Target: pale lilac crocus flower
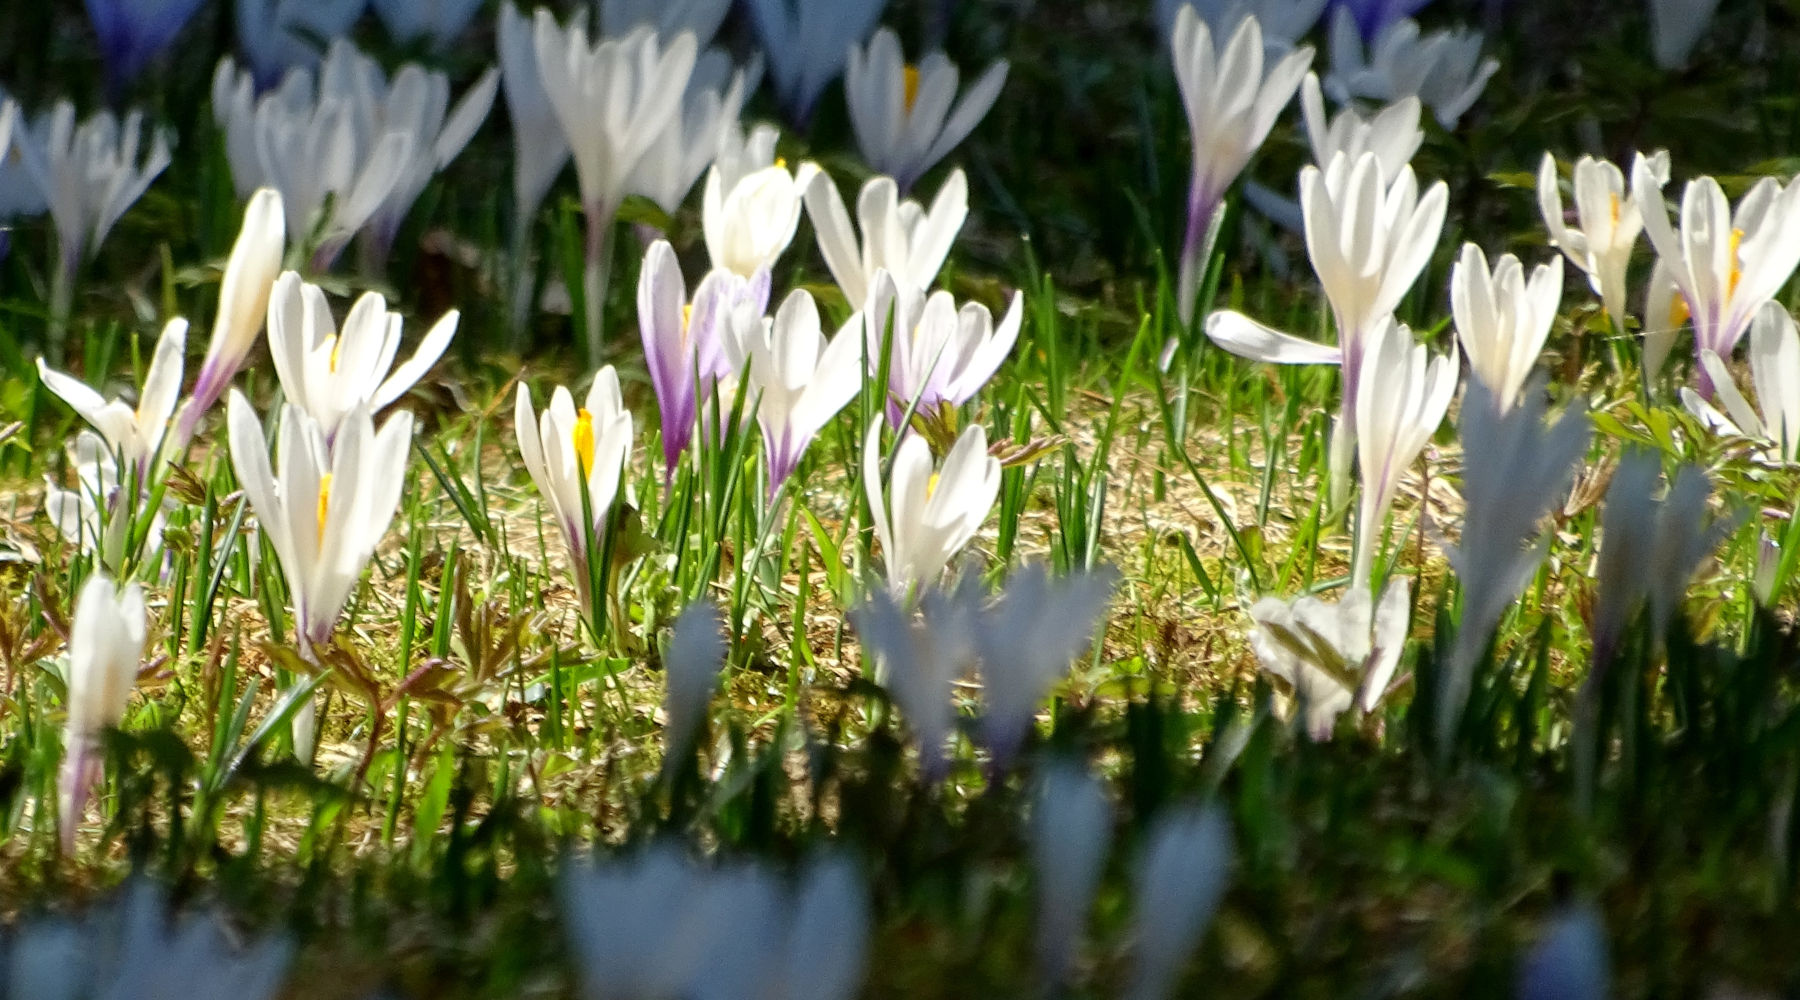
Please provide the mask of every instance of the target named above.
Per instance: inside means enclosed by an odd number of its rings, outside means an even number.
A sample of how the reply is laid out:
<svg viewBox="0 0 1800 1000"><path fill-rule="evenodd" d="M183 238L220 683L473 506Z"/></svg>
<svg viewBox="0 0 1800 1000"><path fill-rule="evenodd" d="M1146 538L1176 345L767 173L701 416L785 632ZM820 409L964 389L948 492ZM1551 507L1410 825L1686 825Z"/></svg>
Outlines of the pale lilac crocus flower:
<svg viewBox="0 0 1800 1000"><path fill-rule="evenodd" d="M769 272L764 268L747 280L722 269L714 269L703 278L690 303L675 252L666 241L658 240L646 252L638 284L638 316L648 369L660 408L666 481L672 480L677 462L691 440L704 401L712 394L714 384L734 370L724 348L722 329L739 303L758 316L766 310L770 291Z"/></svg>
<svg viewBox="0 0 1800 1000"><path fill-rule="evenodd" d="M271 87L290 68L311 68L320 62L325 44L346 34L365 9L367 0L235 0L235 18L239 43L251 65L259 88Z"/></svg>
<svg viewBox="0 0 1800 1000"><path fill-rule="evenodd" d="M869 374L878 374L884 343L889 351L888 419L897 428L909 405L919 413L930 413L942 406L960 406L976 395L1004 362L1017 339L1022 323L1022 295L1016 291L998 325L985 305L968 301L959 308L950 293L940 290L929 294L879 269L863 316Z"/></svg>
<svg viewBox="0 0 1800 1000"><path fill-rule="evenodd" d="M807 291L798 288L783 301L772 322L759 316L751 306L740 305L732 312L732 331L725 347L735 370L745 373L745 390L755 394L757 419L763 431L768 476L767 495L772 499L793 472L817 433L862 390L860 316L855 316L829 341L824 335L816 303Z"/></svg>

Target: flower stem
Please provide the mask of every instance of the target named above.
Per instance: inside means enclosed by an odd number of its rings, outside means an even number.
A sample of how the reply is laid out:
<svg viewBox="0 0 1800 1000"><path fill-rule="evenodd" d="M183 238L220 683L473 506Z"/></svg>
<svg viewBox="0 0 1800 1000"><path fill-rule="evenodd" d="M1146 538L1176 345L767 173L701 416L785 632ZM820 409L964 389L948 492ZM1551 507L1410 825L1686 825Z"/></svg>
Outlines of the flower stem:
<svg viewBox="0 0 1800 1000"><path fill-rule="evenodd" d="M587 212L587 241L583 288L584 292L585 326L589 366L598 366L604 341L604 304L610 277L614 236L614 211L603 206L592 206Z"/></svg>
<svg viewBox="0 0 1800 1000"><path fill-rule="evenodd" d="M61 369L65 363L67 333L71 315L77 259L63 255L52 279L49 324L46 352L49 366Z"/></svg>

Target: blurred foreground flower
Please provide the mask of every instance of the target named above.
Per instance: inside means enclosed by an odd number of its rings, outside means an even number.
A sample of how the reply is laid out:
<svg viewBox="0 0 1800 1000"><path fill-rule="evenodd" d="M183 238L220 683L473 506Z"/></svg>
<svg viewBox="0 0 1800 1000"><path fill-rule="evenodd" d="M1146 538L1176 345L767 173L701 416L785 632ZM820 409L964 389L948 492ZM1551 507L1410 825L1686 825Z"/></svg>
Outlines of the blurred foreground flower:
<svg viewBox="0 0 1800 1000"><path fill-rule="evenodd" d="M1104 785L1077 762L1056 760L1041 770L1028 828L1032 865L1037 885L1036 956L1040 973L1049 984L1065 984L1074 972L1080 940L1088 919L1111 839L1113 810Z"/></svg>
<svg viewBox="0 0 1800 1000"><path fill-rule="evenodd" d="M1440 746L1446 745L1460 721L1472 688L1475 671L1508 607L1525 590L1548 548L1549 538L1530 545L1545 517L1561 504L1587 450L1592 430L1584 407L1572 406L1553 424L1546 427L1544 395L1540 385L1523 394L1516 405L1505 406L1478 371L1468 380L1459 421L1464 459L1462 479L1464 518L1460 541L1447 553L1461 589L1461 616L1450 658L1439 671L1435 717Z"/></svg>
<svg viewBox="0 0 1800 1000"><path fill-rule="evenodd" d="M1633 164L1632 189L1642 209L1645 228L1667 277L1679 290L1694 328L1696 359L1708 350L1728 360L1760 309L1784 286L1800 261L1800 179L1785 186L1764 176L1731 209L1717 181L1705 175L1686 184L1681 207L1679 232L1671 226L1661 195L1662 182L1650 162L1640 155ZM1713 398L1712 377L1703 367L1698 374L1698 392L1704 400Z"/></svg>
<svg viewBox="0 0 1800 1000"><path fill-rule="evenodd" d="M912 199L901 199L893 178L872 177L862 188L857 201L857 225L853 226L841 195L829 174L821 170L814 174L804 192L804 204L815 231L820 251L837 285L853 308L861 308L868 299L877 272L886 270L908 288L931 289L968 215L967 180L961 169L953 169L946 178L928 209Z"/></svg>
<svg viewBox="0 0 1800 1000"><path fill-rule="evenodd" d="M549 405L540 417L534 410L529 389L521 382L516 395L515 424L522 459L540 495L549 506L567 548L583 613L592 628L598 625L592 582L599 567L589 544L603 541L633 442L633 418L623 404L616 371L608 365L596 372L583 406L578 411L567 388L557 385Z"/></svg>
<svg viewBox="0 0 1800 1000"><path fill-rule="evenodd" d="M119 585L98 570L89 577L80 592L71 622L66 681L68 711L64 742L64 757L59 778L59 823L63 852L72 852L87 795L102 776L101 732L122 720L135 684L147 634L144 591L134 582Z"/></svg>
<svg viewBox="0 0 1800 1000"><path fill-rule="evenodd" d="M1546 151L1539 169L1536 192L1552 244L1560 248L1569 260L1585 273L1617 330L1624 331L1626 322L1627 270L1638 237L1645 225L1636 194L1627 194L1622 172L1612 162L1583 155L1574 165L1572 190L1578 227L1567 226L1554 156ZM1658 184L1666 182L1670 170L1667 151L1658 151L1647 161Z"/></svg>
<svg viewBox="0 0 1800 1000"><path fill-rule="evenodd" d="M688 754L705 721L706 710L729 651L725 633L724 613L710 600L703 599L690 604L677 618L663 659L665 682L665 771Z"/></svg>
<svg viewBox="0 0 1800 1000"><path fill-rule="evenodd" d="M871 424L863 448L863 479L876 535L882 547L889 589L895 598L908 601L916 588L932 586L951 558L972 539L997 499L1000 482L1000 462L988 454L985 428L979 424L967 425L943 461L941 471L934 470L929 447L921 434L904 434L895 450L885 490L881 473L880 420Z"/></svg>
<svg viewBox="0 0 1800 1000"><path fill-rule="evenodd" d="M1217 806L1177 805L1159 814L1146 829L1142 852L1134 867L1133 886L1137 909L1132 925L1135 948L1133 970L1124 997L1128 1000L1159 1000L1170 995L1183 964L1212 920L1227 888L1234 850L1228 816Z"/></svg>
<svg viewBox="0 0 1800 1000"><path fill-rule="evenodd" d="M1690 464L1680 467L1663 498L1653 496L1662 474L1660 455L1639 451L1623 457L1608 489L1600 524L1600 547L1596 571L1596 595L1591 623L1594 665L1601 668L1614 657L1634 613L1648 601L1653 642L1661 640L1698 565L1736 527L1734 517L1709 518L1707 514L1712 485L1702 470Z"/></svg>
<svg viewBox="0 0 1800 1000"><path fill-rule="evenodd" d="M334 443L342 423L360 407L375 415L406 393L441 357L458 329L459 313L451 309L429 329L410 359L393 368L401 338L402 316L387 310L385 299L377 292L367 292L358 299L338 332L323 288L302 281L296 272L288 271L275 282L268 313L270 354L287 401L303 410L320 429L328 443Z"/></svg>
<svg viewBox="0 0 1800 1000"><path fill-rule="evenodd" d="M767 57L775 95L791 122L804 128L811 118L815 103L828 85L844 70L850 48L865 39L877 25L888 0L744 0L753 25Z"/></svg>
<svg viewBox="0 0 1800 1000"><path fill-rule="evenodd" d="M1192 319L1199 282L1207 262L1200 259L1204 234L1227 190L1247 164L1294 93L1311 62L1314 50L1306 46L1285 55L1265 75L1262 31L1255 17L1244 18L1221 49L1215 48L1213 34L1188 5L1178 15L1171 47L1177 80L1192 135L1193 165L1176 295L1178 313L1184 325Z"/></svg>
<svg viewBox="0 0 1800 1000"><path fill-rule="evenodd" d="M1520 1000L1604 1000L1612 995L1610 985L1611 977L1604 929L1599 912L1590 905L1571 905L1549 918L1537 941L1521 959L1515 996Z"/></svg>
<svg viewBox="0 0 1800 1000"><path fill-rule="evenodd" d="M1520 261L1512 254L1503 255L1490 272L1486 256L1476 244L1467 242L1452 269L1450 283L1452 310L1458 341L1474 375L1493 391L1493 400L1503 412L1517 404L1560 309L1563 288L1561 259L1535 267L1528 282Z"/></svg>
<svg viewBox="0 0 1800 1000"><path fill-rule="evenodd" d="M804 289L796 289L783 301L772 321L756 315L752 306L738 305L724 345L734 370L746 374L742 391L752 392L756 415L763 435L768 497L773 498L795 469L816 434L861 391L859 316L853 316L833 338L826 340L815 300Z"/></svg>
<svg viewBox="0 0 1800 1000"><path fill-rule="evenodd" d="M900 191L905 191L969 135L993 106L1005 82L1010 63L999 58L957 99L959 68L940 51L930 52L917 66L906 62L897 34L883 27L864 48L850 47L845 75L845 96L861 156L878 173L891 175Z"/></svg>
<svg viewBox="0 0 1800 1000"><path fill-rule="evenodd" d="M540 7L535 13L534 38L542 84L573 155L587 230L583 289L587 346L590 360L599 356L603 340L603 319L614 223L638 163L667 127L681 115L682 101L698 51L693 34L680 33L667 41L641 27L622 39L601 38L590 47L585 14L578 15L568 27L560 26L549 11Z"/></svg>
<svg viewBox="0 0 1800 1000"><path fill-rule="evenodd" d="M1778 302L1769 302L1760 309L1751 326L1749 356L1751 375L1760 412L1752 408L1737 386L1722 357L1710 350L1702 351L1701 364L1712 379L1723 413L1686 386L1679 391L1683 406L1717 433L1754 440L1771 445L1761 456L1771 464L1793 463L1800 458L1800 331L1792 318Z"/></svg>
<svg viewBox="0 0 1800 1000"><path fill-rule="evenodd" d="M869 899L856 866L844 858L816 854L806 859L792 881L762 865L747 863L709 867L684 859L676 846L663 844L606 864L577 863L564 867L557 896L584 997L594 1000L649 1000L666 997L754 997L766 1000L851 1000L863 985L870 935Z"/></svg>
<svg viewBox="0 0 1800 1000"><path fill-rule="evenodd" d="M878 377L885 347L889 374L886 410L890 425L898 428L909 406L918 414L933 414L943 407L959 407L974 397L1006 360L1020 333L1023 311L1023 295L1015 290L1006 313L997 325L986 306L969 301L958 308L950 293L940 290L927 295L919 288L900 283L885 271L878 271L863 319L868 375Z"/></svg>
<svg viewBox="0 0 1800 1000"><path fill-rule="evenodd" d="M60 917L26 919L0 937L1 998L8 1000L166 1000L177 996L189 1000L276 1000L292 958L292 946L279 938L246 941L241 929L223 913L198 912L179 917L172 911L166 889L139 876L79 919Z"/></svg>
<svg viewBox="0 0 1800 1000"><path fill-rule="evenodd" d="M1377 603L1366 586L1356 583L1339 601L1330 603L1308 595L1288 602L1266 596L1251 607L1250 643L1262 669L1285 682L1302 715L1307 733L1314 740L1329 740L1339 716L1353 708L1364 714L1373 713L1390 689L1406 641L1410 612L1410 583L1405 577L1390 578Z"/></svg>
<svg viewBox="0 0 1800 1000"><path fill-rule="evenodd" d="M1443 29L1423 34L1417 22L1406 18L1393 21L1370 40L1360 35L1353 12L1342 6L1334 13L1330 31L1331 71L1325 82L1327 91L1341 103L1357 97L1389 102L1416 95L1446 130L1452 129L1478 98L1499 65L1496 58L1481 59L1482 34L1465 28Z"/></svg>

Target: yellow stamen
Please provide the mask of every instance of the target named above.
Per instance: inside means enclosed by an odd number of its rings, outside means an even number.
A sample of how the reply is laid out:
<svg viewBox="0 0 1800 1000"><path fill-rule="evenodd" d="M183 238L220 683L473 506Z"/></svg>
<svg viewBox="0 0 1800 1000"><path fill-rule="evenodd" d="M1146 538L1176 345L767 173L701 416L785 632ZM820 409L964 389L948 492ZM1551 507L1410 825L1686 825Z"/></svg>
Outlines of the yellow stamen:
<svg viewBox="0 0 1800 1000"><path fill-rule="evenodd" d="M1669 310L1667 330L1677 330L1685 326L1691 315L1685 298L1682 294L1676 293L1671 298Z"/></svg>
<svg viewBox="0 0 1800 1000"><path fill-rule="evenodd" d="M904 106L907 113L911 114L916 100L920 82L920 73L916 66L908 64L903 71L904 87Z"/></svg>
<svg viewBox="0 0 1800 1000"><path fill-rule="evenodd" d="M1729 249L1731 260L1731 266L1729 279L1728 294L1734 294L1741 277L1741 263L1739 259L1739 253L1741 242L1745 234L1742 229L1734 228L1729 241Z"/></svg>
<svg viewBox="0 0 1800 1000"><path fill-rule="evenodd" d="M934 471L929 478L927 483L926 498L929 500L935 493L940 481L940 473Z"/></svg>
<svg viewBox="0 0 1800 1000"><path fill-rule="evenodd" d="M783 169L787 169L787 162L784 157L776 156L773 162L773 166Z"/></svg>
<svg viewBox="0 0 1800 1000"><path fill-rule="evenodd" d="M333 477L331 473L326 473L321 477L317 505L317 544L322 547L325 535L327 519L330 501L330 494Z"/></svg>
<svg viewBox="0 0 1800 1000"><path fill-rule="evenodd" d="M693 309L693 305L690 303L682 305L682 331L684 339L690 327Z"/></svg>
<svg viewBox="0 0 1800 1000"><path fill-rule="evenodd" d="M329 359L329 371L335 373L337 369L342 345L342 339L335 336L332 340L332 347Z"/></svg>
<svg viewBox="0 0 1800 1000"><path fill-rule="evenodd" d="M1621 199L1617 192L1609 192L1610 206L1610 212L1612 225L1616 228L1620 222L1621 208Z"/></svg>
<svg viewBox="0 0 1800 1000"><path fill-rule="evenodd" d="M593 462L594 444L593 418L589 410L583 408L578 411L577 420L572 432L572 441L584 475L590 474Z"/></svg>

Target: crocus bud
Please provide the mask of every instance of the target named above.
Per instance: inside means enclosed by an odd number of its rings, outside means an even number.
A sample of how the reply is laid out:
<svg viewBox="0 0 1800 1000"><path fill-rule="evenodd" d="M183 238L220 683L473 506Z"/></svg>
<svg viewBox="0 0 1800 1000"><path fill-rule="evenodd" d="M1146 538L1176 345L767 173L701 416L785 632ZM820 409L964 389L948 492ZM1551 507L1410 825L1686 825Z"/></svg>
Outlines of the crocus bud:
<svg viewBox="0 0 1800 1000"><path fill-rule="evenodd" d="M273 188L260 188L251 196L237 240L234 244L223 275L218 309L209 345L191 398L182 408L171 451L178 454L189 441L200 418L219 399L246 359L263 325L273 285L281 269L286 237L284 210L280 194Z"/></svg>
<svg viewBox="0 0 1800 1000"><path fill-rule="evenodd" d="M124 715L137 674L147 630L144 594L136 582L120 586L102 573L91 575L78 596L71 628L67 679L67 716L64 760L59 781L61 841L65 852L73 850L75 834L89 790L100 777L99 736L105 728L117 725Z"/></svg>

